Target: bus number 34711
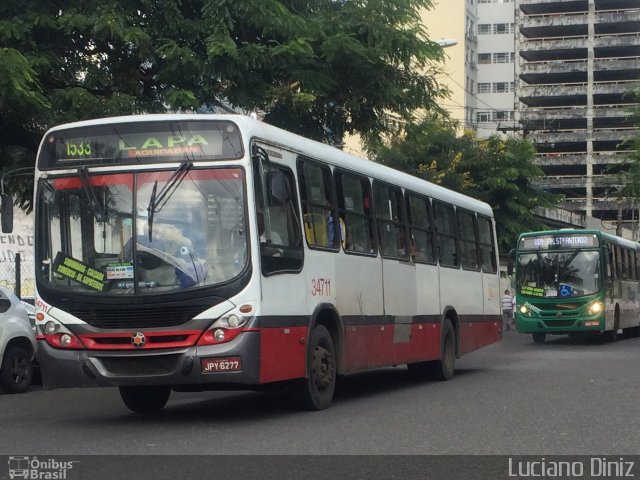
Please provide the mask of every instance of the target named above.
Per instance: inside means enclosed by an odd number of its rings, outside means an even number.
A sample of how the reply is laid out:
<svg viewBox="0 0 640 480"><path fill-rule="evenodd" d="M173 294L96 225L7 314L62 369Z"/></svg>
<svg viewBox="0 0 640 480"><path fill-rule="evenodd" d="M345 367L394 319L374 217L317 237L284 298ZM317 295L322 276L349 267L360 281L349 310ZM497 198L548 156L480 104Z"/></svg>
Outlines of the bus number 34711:
<svg viewBox="0 0 640 480"><path fill-rule="evenodd" d="M330 279L324 278L311 279L311 294L314 296L331 296L331 284Z"/></svg>

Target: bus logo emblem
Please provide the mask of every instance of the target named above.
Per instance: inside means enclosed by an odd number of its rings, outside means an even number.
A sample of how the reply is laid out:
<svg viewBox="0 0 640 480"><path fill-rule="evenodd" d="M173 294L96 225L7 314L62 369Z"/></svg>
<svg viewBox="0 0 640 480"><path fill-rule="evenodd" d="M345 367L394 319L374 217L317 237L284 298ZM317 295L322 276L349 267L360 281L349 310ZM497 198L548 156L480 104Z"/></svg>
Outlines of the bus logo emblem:
<svg viewBox="0 0 640 480"><path fill-rule="evenodd" d="M131 340L132 345L135 347L139 348L143 347L146 342L146 340L145 336L143 332L136 332L136 333L132 335Z"/></svg>

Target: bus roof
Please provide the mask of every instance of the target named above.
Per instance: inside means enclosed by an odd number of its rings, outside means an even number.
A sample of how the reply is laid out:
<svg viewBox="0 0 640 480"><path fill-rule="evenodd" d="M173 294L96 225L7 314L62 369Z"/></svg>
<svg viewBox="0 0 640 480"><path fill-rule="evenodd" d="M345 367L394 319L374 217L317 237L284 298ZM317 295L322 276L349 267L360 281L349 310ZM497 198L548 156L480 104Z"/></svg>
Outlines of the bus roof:
<svg viewBox="0 0 640 480"><path fill-rule="evenodd" d="M477 212L493 218L492 209L488 204L473 198L372 161L347 153L325 144L295 134L244 115L230 114L149 114L112 117L63 124L51 128L47 133L65 129L119 123L166 121L205 120L231 120L239 125L248 138L254 138L288 148L312 158L334 166L357 172L400 187Z"/></svg>
<svg viewBox="0 0 640 480"><path fill-rule="evenodd" d="M546 236L555 235L589 234L595 235L602 240L606 241L637 250L640 249L640 243L626 239L595 229L572 229L569 228L565 229L528 232L522 233L519 238L546 235Z"/></svg>

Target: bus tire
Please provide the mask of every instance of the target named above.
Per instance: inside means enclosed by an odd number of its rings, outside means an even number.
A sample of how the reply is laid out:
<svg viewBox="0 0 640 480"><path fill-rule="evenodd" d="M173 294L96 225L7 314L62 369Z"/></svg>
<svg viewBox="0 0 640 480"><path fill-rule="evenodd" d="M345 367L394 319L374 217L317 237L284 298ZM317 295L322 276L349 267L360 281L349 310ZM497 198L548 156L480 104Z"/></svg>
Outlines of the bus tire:
<svg viewBox="0 0 640 480"><path fill-rule="evenodd" d="M0 371L0 388L8 394L25 393L31 384L33 376L33 367L30 353L19 345L13 345L6 348Z"/></svg>
<svg viewBox="0 0 640 480"><path fill-rule="evenodd" d="M536 344L544 344L546 339L546 333L544 332L533 332L532 335L533 342Z"/></svg>
<svg viewBox="0 0 640 480"><path fill-rule="evenodd" d="M119 389L122 400L127 407L134 412L139 413L151 413L160 411L166 404L169 398L171 392L171 388L166 386L120 386Z"/></svg>
<svg viewBox="0 0 640 480"><path fill-rule="evenodd" d="M333 398L337 376L337 364L335 348L332 337L326 327L318 324L311 333L308 350L306 378L299 380L296 390L297 399L302 407L307 410L323 410L329 406Z"/></svg>
<svg viewBox="0 0 640 480"><path fill-rule="evenodd" d="M605 340L609 342L616 342L618 339L618 333L620 320L619 319L619 310L616 305L616 307L614 319L614 325L612 330L605 332Z"/></svg>
<svg viewBox="0 0 640 480"><path fill-rule="evenodd" d="M455 370L456 348L456 339L454 330L450 320L448 318L444 320L441 337L440 359L435 361L419 362L407 364L409 375L417 380L436 380L447 381L454 377Z"/></svg>

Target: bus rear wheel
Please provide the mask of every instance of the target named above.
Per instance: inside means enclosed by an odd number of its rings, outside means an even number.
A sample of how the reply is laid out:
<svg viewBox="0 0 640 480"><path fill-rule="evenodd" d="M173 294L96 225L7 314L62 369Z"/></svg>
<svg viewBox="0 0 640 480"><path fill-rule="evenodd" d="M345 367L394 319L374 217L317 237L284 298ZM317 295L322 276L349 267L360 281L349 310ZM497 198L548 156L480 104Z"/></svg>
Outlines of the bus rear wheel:
<svg viewBox="0 0 640 480"><path fill-rule="evenodd" d="M542 332L533 332L532 335L533 342L536 344L541 344L545 343L546 337L546 333Z"/></svg>
<svg viewBox="0 0 640 480"><path fill-rule="evenodd" d="M296 393L301 406L308 410L322 410L327 408L332 401L335 389L337 374L337 363L334 342L329 332L323 325L319 325L314 328L310 338L308 353L306 377L298 383Z"/></svg>
<svg viewBox="0 0 640 480"><path fill-rule="evenodd" d="M414 378L420 380L428 380L432 379L446 381L453 378L455 370L456 348L456 343L455 332L450 320L446 318L443 324L441 339L441 351L439 360L407 364L409 375Z"/></svg>
<svg viewBox="0 0 640 480"><path fill-rule="evenodd" d="M169 398L171 392L171 388L166 386L121 386L119 389L122 400L127 407L134 412L139 413L151 413L159 411L165 406Z"/></svg>

